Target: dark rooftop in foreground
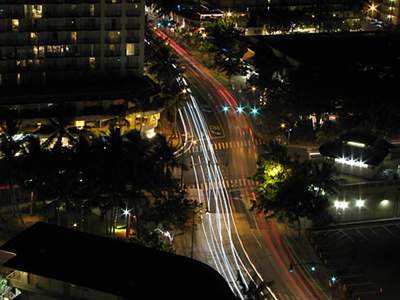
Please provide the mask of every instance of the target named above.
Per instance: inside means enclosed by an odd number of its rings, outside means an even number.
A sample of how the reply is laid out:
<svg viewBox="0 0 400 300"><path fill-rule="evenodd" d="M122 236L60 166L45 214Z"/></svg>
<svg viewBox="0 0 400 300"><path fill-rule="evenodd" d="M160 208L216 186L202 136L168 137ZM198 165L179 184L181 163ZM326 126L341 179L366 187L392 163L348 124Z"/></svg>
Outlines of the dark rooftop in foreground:
<svg viewBox="0 0 400 300"><path fill-rule="evenodd" d="M0 250L16 253L16 256L7 261L4 266L15 269L93 289L131 299L235 299L228 285L221 275L209 266L192 259L147 248L111 239L39 222L24 231L0 247Z"/></svg>

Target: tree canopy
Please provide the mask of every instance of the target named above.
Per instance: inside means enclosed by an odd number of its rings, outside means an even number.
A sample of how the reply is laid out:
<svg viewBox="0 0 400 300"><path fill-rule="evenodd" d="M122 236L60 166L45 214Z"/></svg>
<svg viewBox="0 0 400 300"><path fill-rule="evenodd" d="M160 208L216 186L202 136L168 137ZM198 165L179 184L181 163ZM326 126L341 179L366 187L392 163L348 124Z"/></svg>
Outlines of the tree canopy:
<svg viewBox="0 0 400 300"><path fill-rule="evenodd" d="M274 153L265 153L262 157L256 174L254 178L259 183L256 192L256 200L253 204L253 208L270 216L275 216L280 220L284 220L290 222L298 221L302 218L306 218L317 223L329 222L327 210L329 206L328 198L334 191L332 184L333 167L325 163L318 164L308 161L301 162L297 159L292 160L288 157L285 157L285 152L275 146L274 150L280 150Z"/></svg>

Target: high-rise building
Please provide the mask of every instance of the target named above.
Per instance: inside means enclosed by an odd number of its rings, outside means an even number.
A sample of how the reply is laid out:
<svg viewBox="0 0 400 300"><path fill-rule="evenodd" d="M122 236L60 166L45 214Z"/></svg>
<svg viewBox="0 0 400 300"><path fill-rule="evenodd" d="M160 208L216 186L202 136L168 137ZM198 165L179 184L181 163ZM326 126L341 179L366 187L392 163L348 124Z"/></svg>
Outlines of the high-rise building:
<svg viewBox="0 0 400 300"><path fill-rule="evenodd" d="M144 47L144 0L82 0L78 1L70 0L0 0L0 86L18 86L42 84L51 81L62 81L71 78L75 80L86 78L101 77L105 75L120 76L143 75Z"/></svg>
<svg viewBox="0 0 400 300"><path fill-rule="evenodd" d="M47 138L48 134L42 134L41 129L49 126L54 129L52 118L63 118L66 130L73 128L85 128L97 132L104 132L112 123L122 127L120 118L127 119L123 122L125 130L139 130L144 135L150 137L154 136L162 108L155 99L158 92L157 86L147 77L143 76L144 52L144 0L0 0L0 121L12 119L21 121L19 130L24 133L28 132Z"/></svg>

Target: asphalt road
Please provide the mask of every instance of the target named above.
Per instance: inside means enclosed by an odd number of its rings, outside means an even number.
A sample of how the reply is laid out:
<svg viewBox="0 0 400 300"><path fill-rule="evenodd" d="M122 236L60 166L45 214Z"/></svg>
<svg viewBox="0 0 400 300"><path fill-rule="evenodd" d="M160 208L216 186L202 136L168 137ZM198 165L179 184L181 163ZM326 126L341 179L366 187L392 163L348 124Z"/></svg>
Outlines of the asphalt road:
<svg viewBox="0 0 400 300"><path fill-rule="evenodd" d="M214 267L226 278L235 292L240 295L240 286L237 279L241 277L245 284L258 286L261 281L269 284L270 288L262 289L266 298L292 300L328 299L328 297L311 278L300 269L296 272L290 273L287 268L293 260L293 256L279 234L274 223L266 221L262 216L249 211L250 201L254 196L254 183L249 179L256 171L257 150L260 140L255 137L251 121L247 115L236 113L237 101L221 84L211 77L207 69L192 57L174 41L169 40L171 46L186 65L185 77L190 90L190 98L188 106L181 110L181 118L184 129L182 133L185 138L184 153L180 158L191 166L184 174L184 180L190 196L203 202L207 211L203 216L202 222L195 227L193 243L187 238L179 248L180 253L192 256ZM226 113L221 112L221 107L226 104L230 106L230 111ZM166 38L162 33L157 32L161 37Z"/></svg>

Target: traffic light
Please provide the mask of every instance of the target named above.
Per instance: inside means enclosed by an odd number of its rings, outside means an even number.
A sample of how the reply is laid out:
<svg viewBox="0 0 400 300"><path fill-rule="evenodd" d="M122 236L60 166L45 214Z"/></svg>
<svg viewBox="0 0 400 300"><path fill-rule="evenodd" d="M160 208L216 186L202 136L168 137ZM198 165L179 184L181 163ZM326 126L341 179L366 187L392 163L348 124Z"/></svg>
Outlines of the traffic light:
<svg viewBox="0 0 400 300"><path fill-rule="evenodd" d="M294 271L294 267L292 263L291 264L290 262L289 267L288 269L290 273L293 273Z"/></svg>
<svg viewBox="0 0 400 300"><path fill-rule="evenodd" d="M381 296L382 295L384 290L383 289L381 286L379 289L379 295Z"/></svg>

